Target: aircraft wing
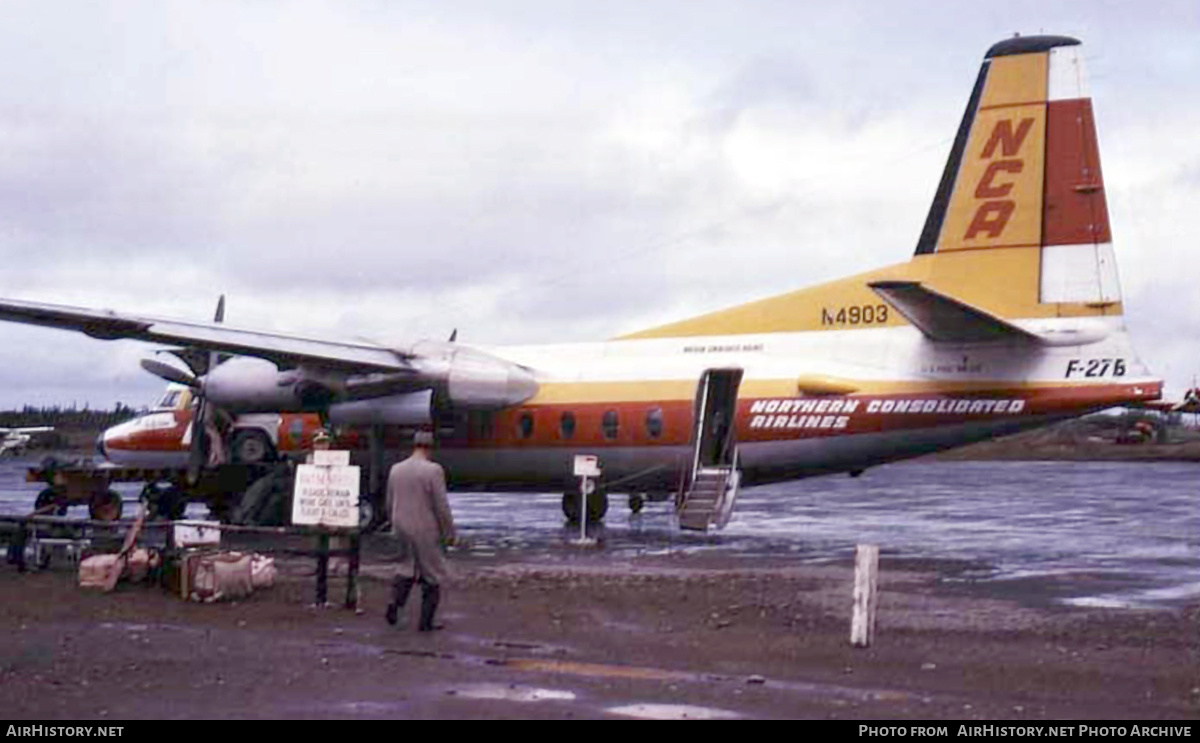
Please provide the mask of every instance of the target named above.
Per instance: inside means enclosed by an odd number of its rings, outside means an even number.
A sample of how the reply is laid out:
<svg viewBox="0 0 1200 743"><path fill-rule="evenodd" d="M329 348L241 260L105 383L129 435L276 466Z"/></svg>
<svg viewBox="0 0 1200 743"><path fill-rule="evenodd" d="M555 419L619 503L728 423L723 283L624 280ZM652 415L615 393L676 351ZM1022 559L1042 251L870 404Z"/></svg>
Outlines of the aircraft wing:
<svg viewBox="0 0 1200 743"><path fill-rule="evenodd" d="M411 371L410 355L373 344L313 339L270 332L237 329L223 324L166 320L102 310L0 299L0 320L72 330L103 340L132 339L165 344L177 344L233 354L261 357L281 364L310 364L330 369L361 373Z"/></svg>

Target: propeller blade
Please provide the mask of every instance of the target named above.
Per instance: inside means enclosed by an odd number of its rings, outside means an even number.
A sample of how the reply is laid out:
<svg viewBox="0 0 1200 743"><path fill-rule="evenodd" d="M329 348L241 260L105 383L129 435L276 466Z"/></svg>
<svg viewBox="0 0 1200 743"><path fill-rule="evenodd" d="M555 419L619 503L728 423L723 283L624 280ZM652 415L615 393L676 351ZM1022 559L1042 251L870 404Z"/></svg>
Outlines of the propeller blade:
<svg viewBox="0 0 1200 743"><path fill-rule="evenodd" d="M199 479L200 472L206 463L207 455L207 443L208 432L206 426L206 417L208 405L203 398L198 396L193 413L192 426L192 433L189 454L187 476L189 483L194 485Z"/></svg>
<svg viewBox="0 0 1200 743"><path fill-rule="evenodd" d="M231 358L229 354L220 354L212 351L208 358L208 370L216 369L216 366ZM224 323L226 298L223 293L219 298L214 318L214 323Z"/></svg>
<svg viewBox="0 0 1200 743"><path fill-rule="evenodd" d="M140 363L143 369L167 381L185 385L194 388L200 387L200 382L195 376L174 366L152 359L142 359Z"/></svg>

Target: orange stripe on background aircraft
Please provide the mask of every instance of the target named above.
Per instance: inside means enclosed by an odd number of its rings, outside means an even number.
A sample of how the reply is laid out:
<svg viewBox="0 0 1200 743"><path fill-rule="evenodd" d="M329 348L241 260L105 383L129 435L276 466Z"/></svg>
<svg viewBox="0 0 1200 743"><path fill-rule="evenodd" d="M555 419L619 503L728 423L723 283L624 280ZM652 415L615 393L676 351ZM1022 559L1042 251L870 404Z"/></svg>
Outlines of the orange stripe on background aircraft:
<svg viewBox="0 0 1200 743"><path fill-rule="evenodd" d="M368 427L401 449L407 431L433 428L452 486L495 489L574 488L573 457L582 453L598 455L603 472L598 500L607 492L674 493L684 527L707 528L727 519L738 485L863 469L1116 406L1159 399L1162 384L1138 360L1126 330L1083 55L1078 40L1050 35L1002 40L987 52L913 257L907 262L602 342L489 348L434 340L401 347L330 341L19 301L0 301L0 319L74 329L102 339L134 338L234 356L193 376L156 367L157 374L189 384L214 405L236 414L320 411L335 425Z"/></svg>

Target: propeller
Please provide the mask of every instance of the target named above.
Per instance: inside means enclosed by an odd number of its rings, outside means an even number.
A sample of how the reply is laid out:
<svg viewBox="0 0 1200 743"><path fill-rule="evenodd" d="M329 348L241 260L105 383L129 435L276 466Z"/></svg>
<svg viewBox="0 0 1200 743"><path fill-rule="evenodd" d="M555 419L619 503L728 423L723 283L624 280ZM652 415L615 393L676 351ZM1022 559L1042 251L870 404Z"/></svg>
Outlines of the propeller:
<svg viewBox="0 0 1200 743"><path fill-rule="evenodd" d="M194 375L169 364L152 359L142 359L140 363L143 369L169 382L180 384L196 389L201 386L200 380Z"/></svg>
<svg viewBox="0 0 1200 743"><path fill-rule="evenodd" d="M225 355L194 348L170 349L170 351L189 366L190 372L154 359L143 359L139 362L143 369L169 382L180 384L193 389L194 409L191 427L192 432L187 469L187 478L190 484L195 484L205 463L209 449L207 424L210 415L214 414L211 404L207 401L206 390L208 376L225 357ZM225 311L225 295L220 295L214 317L214 322L223 323Z"/></svg>
<svg viewBox="0 0 1200 743"><path fill-rule="evenodd" d="M207 373L197 379L195 406L192 423L192 435L187 473L189 483L195 484L198 480L209 451L208 432L207 424L209 416L214 413L206 395L207 378L216 368L220 361L220 354L214 350L208 353ZM225 310L225 297L223 293L219 298L213 322L223 323Z"/></svg>

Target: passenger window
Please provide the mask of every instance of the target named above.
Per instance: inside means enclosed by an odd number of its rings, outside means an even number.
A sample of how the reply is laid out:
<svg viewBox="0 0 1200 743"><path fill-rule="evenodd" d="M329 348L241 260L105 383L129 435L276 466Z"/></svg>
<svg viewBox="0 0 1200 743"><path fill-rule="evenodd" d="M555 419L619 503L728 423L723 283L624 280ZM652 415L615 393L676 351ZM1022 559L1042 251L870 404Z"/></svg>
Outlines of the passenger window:
<svg viewBox="0 0 1200 743"><path fill-rule="evenodd" d="M523 412L518 421L518 433L521 439L527 439L532 436L534 429L534 420L532 414L528 412Z"/></svg>
<svg viewBox="0 0 1200 743"><path fill-rule="evenodd" d="M288 428L288 433L294 447L295 446L300 446L303 436L304 420L299 416L294 416L291 421Z"/></svg>
<svg viewBox="0 0 1200 743"><path fill-rule="evenodd" d="M649 437L655 439L659 438L662 434L663 430L663 414L662 409L658 407L654 407L647 412L645 421L646 431Z"/></svg>
<svg viewBox="0 0 1200 743"><path fill-rule="evenodd" d="M604 437L611 440L617 438L619 431L619 419L617 411L613 410L609 410L604 413L602 419L602 432Z"/></svg>
<svg viewBox="0 0 1200 743"><path fill-rule="evenodd" d="M573 438L576 427L576 422L575 415L571 412L567 411L562 413L560 420L560 434L563 439L569 439Z"/></svg>

